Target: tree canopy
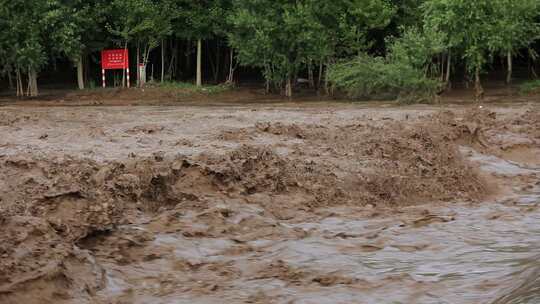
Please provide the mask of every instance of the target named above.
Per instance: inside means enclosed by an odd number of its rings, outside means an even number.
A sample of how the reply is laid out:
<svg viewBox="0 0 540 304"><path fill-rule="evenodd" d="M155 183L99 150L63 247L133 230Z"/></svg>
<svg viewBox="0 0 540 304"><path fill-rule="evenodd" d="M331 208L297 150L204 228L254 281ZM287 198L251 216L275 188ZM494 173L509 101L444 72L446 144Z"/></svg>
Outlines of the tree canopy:
<svg viewBox="0 0 540 304"><path fill-rule="evenodd" d="M326 89L344 86L332 82L327 74L330 69L334 75L355 75L366 78L365 73L347 73L338 69L366 67L372 61L372 71L389 71L392 67L414 75L449 83L453 77L462 78L464 74L456 75L463 70L475 84L477 98L482 96L481 78L503 59L507 74L506 81L511 82L514 59L525 57L535 65L540 29L540 2L536 0L347 0L324 1L314 0L81 0L0 0L0 60L0 80L15 88L18 95L38 95L37 83L40 73L47 72L58 62L69 62L76 70L79 89L92 82L92 71L99 62L99 50L106 48L129 48L135 59L133 64L152 65L152 71L159 61L162 80L192 77L191 53L197 48L197 83L202 83L205 71L212 67L214 81L226 78L231 81L237 63L247 68L258 71L266 81L267 88L291 96L297 79L307 77L312 88L320 89L324 80Z"/></svg>

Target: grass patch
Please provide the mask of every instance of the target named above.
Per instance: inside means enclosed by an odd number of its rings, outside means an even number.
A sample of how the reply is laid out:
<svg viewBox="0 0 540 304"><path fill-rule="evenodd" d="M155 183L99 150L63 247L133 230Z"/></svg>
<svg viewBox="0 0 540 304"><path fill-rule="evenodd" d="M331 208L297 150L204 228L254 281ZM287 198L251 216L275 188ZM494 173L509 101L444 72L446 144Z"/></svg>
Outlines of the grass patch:
<svg viewBox="0 0 540 304"><path fill-rule="evenodd" d="M525 95L529 95L537 93L540 93L540 79L535 79L537 80L533 80L527 81L519 85L519 90L520 94Z"/></svg>
<svg viewBox="0 0 540 304"><path fill-rule="evenodd" d="M158 87L167 89L178 90L186 91L192 93L199 93L213 95L211 94L216 94L228 91L231 89L231 86L225 84L211 85L204 85L199 87L192 83L186 82L178 82L169 81L161 83L154 84Z"/></svg>

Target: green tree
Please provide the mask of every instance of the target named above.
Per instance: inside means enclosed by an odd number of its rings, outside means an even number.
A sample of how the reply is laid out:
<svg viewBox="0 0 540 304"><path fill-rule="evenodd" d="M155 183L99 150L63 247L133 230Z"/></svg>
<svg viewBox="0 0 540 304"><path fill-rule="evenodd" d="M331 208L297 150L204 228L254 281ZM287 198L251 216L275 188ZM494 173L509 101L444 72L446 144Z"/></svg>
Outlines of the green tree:
<svg viewBox="0 0 540 304"><path fill-rule="evenodd" d="M230 19L233 26L229 36L230 42L238 51L238 56L242 64L256 66L263 68L267 83L272 83L280 87L285 87L285 95L290 97L292 93L292 80L299 70L315 61L323 62L332 60L341 55L357 54L369 47L367 32L371 29L385 26L389 22L393 9L387 1L381 0L351 0L325 1L307 0L303 1L235 0L233 8L233 12Z"/></svg>
<svg viewBox="0 0 540 304"><path fill-rule="evenodd" d="M229 36L229 40L232 46L238 50L238 58L242 64L262 67L268 84L273 83L280 87L284 84L286 96L292 96L292 78L298 71L305 60L306 55L313 52L314 46L318 44L318 35L323 29L310 13L309 7L302 1L294 2L283 0L236 0L234 4L234 10L231 17L232 31Z"/></svg>
<svg viewBox="0 0 540 304"><path fill-rule="evenodd" d="M492 4L493 0L480 0L476 1L456 0L427 0L423 6L425 27L435 29L446 35L450 45L458 45L462 48L464 52L463 56L466 61L469 71L474 74L475 80L475 91L477 100L483 96L483 88L481 84L480 76L483 69L488 60L490 52L489 43L493 34L494 26L492 19L497 16L496 9Z"/></svg>
<svg viewBox="0 0 540 304"><path fill-rule="evenodd" d="M329 69L329 80L339 89L345 92L352 98L381 98L386 99L391 98L395 98L401 102L409 103L426 102L431 102L435 97L439 84L437 80L426 77L422 70L415 68L406 62L394 61L390 58L374 57L362 54L353 59L332 65Z"/></svg>
<svg viewBox="0 0 540 304"><path fill-rule="evenodd" d="M475 79L475 95L477 100L483 96L483 88L481 82L481 74L485 66L493 55L503 53L507 54L511 61L511 52L521 47L528 45L535 39L538 32L538 26L534 21L538 14L538 1L534 0L477 0L473 1L461 0L426 0L422 7L424 18L424 27L438 31L446 36L446 49L457 48L462 50L462 55L466 62L468 69ZM509 79L512 75L510 70Z"/></svg>
<svg viewBox="0 0 540 304"><path fill-rule="evenodd" d="M17 95L38 96L38 90L37 80L39 71L46 63L50 55L51 45L55 42L51 38L57 30L54 26L60 17L54 11L60 4L56 0L44 1L18 0L9 1L5 0L0 2L0 15L4 28L9 30L1 31L0 37L2 52L8 55L5 59L9 71L15 71L17 87ZM23 77L26 73L27 79L26 91L23 85L24 82Z"/></svg>
<svg viewBox="0 0 540 304"><path fill-rule="evenodd" d="M391 4L395 7L396 11L392 19L392 22L395 29L399 29L401 27L411 27L418 26L422 24L422 12L421 7L425 0L391 0Z"/></svg>
<svg viewBox="0 0 540 304"><path fill-rule="evenodd" d="M50 38L55 42L52 46L53 52L64 55L70 59L76 67L77 71L77 81L79 89L84 89L85 85L84 74L84 61L86 56L90 53L101 49L106 46L108 42L107 31L104 29L105 15L107 8L108 2L101 0L72 0L59 2L57 7L52 8L48 13L56 16L54 25L55 30Z"/></svg>
<svg viewBox="0 0 540 304"><path fill-rule="evenodd" d="M438 32L427 29L423 29L415 27L410 27L403 30L401 37L388 39L387 42L389 51L388 53L388 57L391 61L405 64L417 70L423 71L424 75L429 76L430 67L433 67L432 62L434 56L443 52L444 52L446 46L443 35Z"/></svg>
<svg viewBox="0 0 540 304"><path fill-rule="evenodd" d="M178 12L174 19L174 23L173 27L176 36L189 41L196 41L197 57L196 82L197 86L202 86L202 46L203 40L212 38L217 35L222 34L227 25L227 16L230 5L230 0L174 0L176 11Z"/></svg>
<svg viewBox="0 0 540 304"><path fill-rule="evenodd" d="M148 63L150 52L157 47L163 38L171 33L171 21L172 17L170 3L167 1L160 2L148 0L115 0L111 3L110 10L110 14L112 21L108 26L109 31L118 38L117 43L125 48L131 43L135 43L136 47L137 69L137 77L138 85L142 85L147 75L141 75L139 67L140 64L145 67Z"/></svg>
<svg viewBox="0 0 540 304"><path fill-rule="evenodd" d="M320 60L319 77L319 86L322 78L323 64L330 65L339 58L355 56L368 50L373 46L373 37L369 35L371 31L384 29L390 22L396 11L395 7L388 1L384 0L348 0L322 1L312 0L310 4L311 9L316 19L322 26L323 30L319 33L320 41L320 45L317 49L319 58L314 59Z"/></svg>
<svg viewBox="0 0 540 304"><path fill-rule="evenodd" d="M493 30L489 44L489 47L493 53L507 57L507 73L506 82L511 84L513 67L513 57L516 51L522 48L527 48L540 36L540 25L538 21L540 6L539 0L495 0L491 3L496 9L497 17L492 19L494 23Z"/></svg>

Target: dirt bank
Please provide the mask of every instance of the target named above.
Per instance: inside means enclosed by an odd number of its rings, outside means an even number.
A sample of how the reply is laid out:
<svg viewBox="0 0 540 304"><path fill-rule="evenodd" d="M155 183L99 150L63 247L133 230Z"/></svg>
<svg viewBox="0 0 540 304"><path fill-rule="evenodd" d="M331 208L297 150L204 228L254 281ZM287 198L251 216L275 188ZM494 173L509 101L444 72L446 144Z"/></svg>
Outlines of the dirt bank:
<svg viewBox="0 0 540 304"><path fill-rule="evenodd" d="M279 256L269 259L260 256L269 240L301 242L316 232L299 227L304 222L320 222L327 218L354 214L357 219L382 218L396 222L395 214L406 213L411 217L402 222L403 227L421 227L454 221L454 216L433 214L430 208L455 203L477 204L498 192L498 183L529 184L535 176L508 177L486 174L472 158L473 152L463 152L463 147L533 167L538 165L540 119L537 108L479 110L472 108L441 111L435 108L415 109L356 109L349 105L337 109L255 108L206 109L202 108L90 108L28 109L19 112L16 107L1 109L0 172L0 222L4 228L0 235L0 302L5 303L126 303L155 301L156 297L168 302L168 296L210 302L220 295L238 303L272 303L281 301L265 292L230 294L249 287L250 282L277 281L285 286L298 285L314 290L331 286L352 286L356 289L379 288L383 282L376 283L338 273L307 269ZM365 238L370 241L356 247L340 248L341 252L376 252L386 247L379 237L382 227L375 229L362 229L343 232L322 232L330 239ZM227 259L205 259L208 255L264 260L256 265L234 263ZM416 252L434 244L393 244L402 252ZM116 277L123 272L122 282Z"/></svg>

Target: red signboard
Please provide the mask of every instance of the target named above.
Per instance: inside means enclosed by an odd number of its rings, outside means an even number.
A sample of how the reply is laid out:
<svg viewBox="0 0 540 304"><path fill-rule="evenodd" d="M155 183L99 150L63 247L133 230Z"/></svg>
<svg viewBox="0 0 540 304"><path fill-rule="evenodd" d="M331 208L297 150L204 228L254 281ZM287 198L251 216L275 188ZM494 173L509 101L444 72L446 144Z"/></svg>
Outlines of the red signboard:
<svg viewBox="0 0 540 304"><path fill-rule="evenodd" d="M102 64L102 70L115 69L129 69L129 58L127 49L112 49L110 50L103 50L101 54Z"/></svg>
<svg viewBox="0 0 540 304"><path fill-rule="evenodd" d="M127 86L129 89L130 85L129 58L128 49L113 49L111 50L102 50L101 54L102 64L102 85L104 89L106 86L106 70L117 69L125 69Z"/></svg>

